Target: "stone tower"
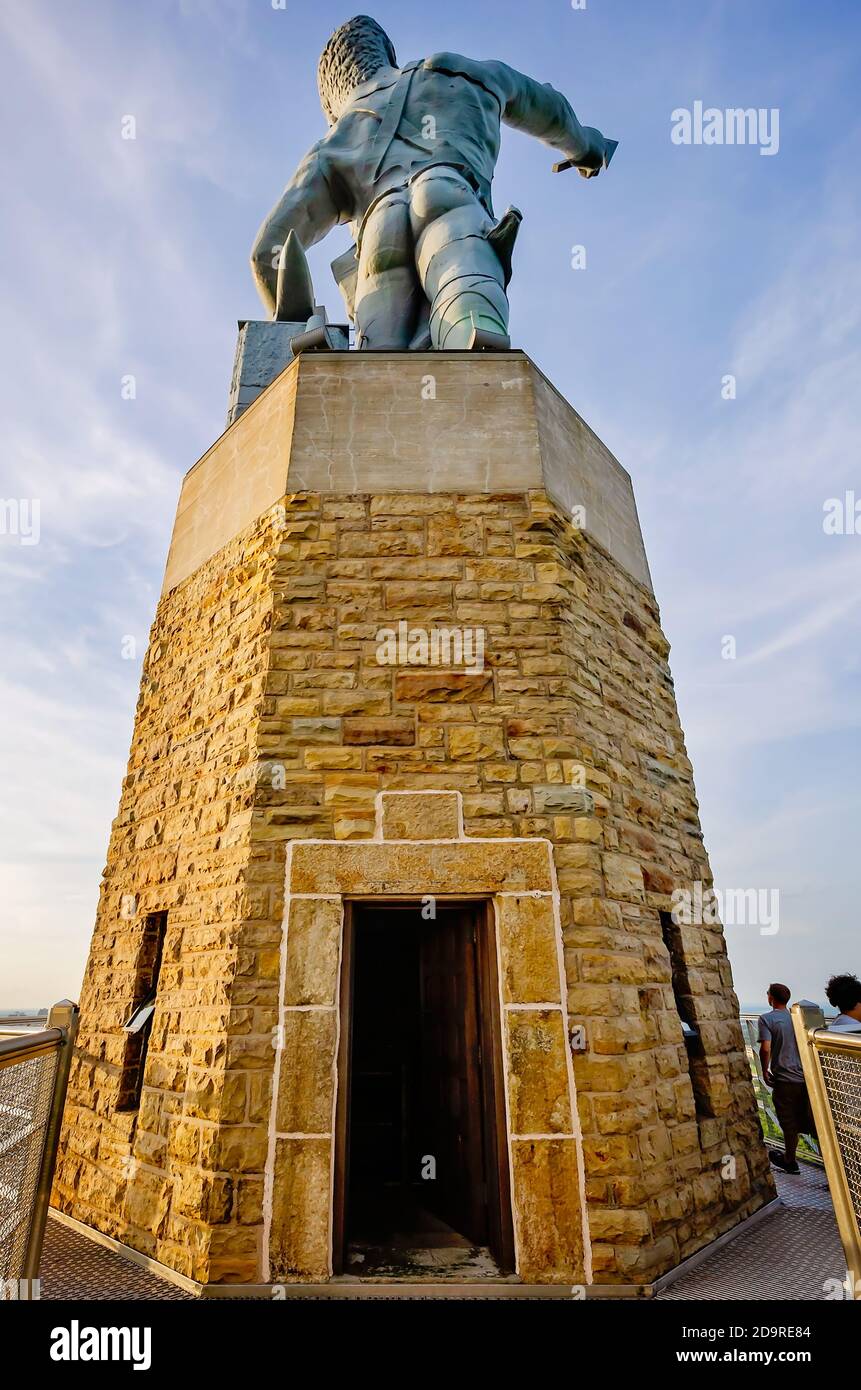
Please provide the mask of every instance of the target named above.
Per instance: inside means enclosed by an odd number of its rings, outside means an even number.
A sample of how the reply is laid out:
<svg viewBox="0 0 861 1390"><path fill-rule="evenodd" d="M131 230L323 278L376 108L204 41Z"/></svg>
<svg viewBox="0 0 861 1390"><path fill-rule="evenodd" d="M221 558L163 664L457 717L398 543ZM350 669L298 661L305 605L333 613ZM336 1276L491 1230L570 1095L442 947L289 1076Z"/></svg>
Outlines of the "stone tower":
<svg viewBox="0 0 861 1390"><path fill-rule="evenodd" d="M519 1280L529 1284L646 1286L773 1197L721 927L672 921L672 890L712 882L629 476L525 354L495 354L303 352L241 414L186 477L144 670L129 764L113 829L81 1004L81 1019L54 1201L61 1211L201 1285L317 1284L375 1277ZM401 1200L422 1208L407 1259L398 1219L379 1215Z"/></svg>

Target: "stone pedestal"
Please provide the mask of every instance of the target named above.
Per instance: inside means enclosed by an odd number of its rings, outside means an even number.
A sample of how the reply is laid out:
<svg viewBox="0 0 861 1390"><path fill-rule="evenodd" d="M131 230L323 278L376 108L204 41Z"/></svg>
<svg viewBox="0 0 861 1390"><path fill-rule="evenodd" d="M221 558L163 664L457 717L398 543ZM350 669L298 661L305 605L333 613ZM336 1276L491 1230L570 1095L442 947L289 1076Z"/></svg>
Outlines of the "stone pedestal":
<svg viewBox="0 0 861 1390"><path fill-rule="evenodd" d="M337 987L344 902L352 896L482 895L493 908L499 945L507 1136L518 1273L527 1282L645 1284L730 1228L772 1196L721 927L669 923L672 890L712 881L629 476L527 357L517 354L303 354L260 395L186 477L145 667L127 776L112 836L86 980L55 1203L81 1220L203 1284L325 1280L331 1269L332 1118L337 1089ZM167 913L154 1022L138 1109L116 1108L129 1083L127 1019L138 999L154 914ZM699 1033L691 1052L683 1042L680 1008Z"/></svg>

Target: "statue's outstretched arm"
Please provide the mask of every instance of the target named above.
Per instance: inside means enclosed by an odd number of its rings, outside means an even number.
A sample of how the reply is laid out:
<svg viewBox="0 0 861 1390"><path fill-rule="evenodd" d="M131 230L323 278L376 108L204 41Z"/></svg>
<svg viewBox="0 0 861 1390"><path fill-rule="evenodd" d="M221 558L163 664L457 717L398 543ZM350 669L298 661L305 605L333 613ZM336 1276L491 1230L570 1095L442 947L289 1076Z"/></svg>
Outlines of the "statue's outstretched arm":
<svg viewBox="0 0 861 1390"><path fill-rule="evenodd" d="M502 103L502 118L505 123L537 138L563 153L568 161L587 175L599 172L608 162L616 145L595 128L582 126L566 98L549 84L542 84L501 62L488 62L483 64Z"/></svg>
<svg viewBox="0 0 861 1390"><path fill-rule="evenodd" d="M274 312L276 296L279 252L290 231L295 231L305 249L318 242L339 223L340 215L325 172L319 144L314 146L302 162L278 202L260 227L251 254L251 267L261 299L269 312Z"/></svg>

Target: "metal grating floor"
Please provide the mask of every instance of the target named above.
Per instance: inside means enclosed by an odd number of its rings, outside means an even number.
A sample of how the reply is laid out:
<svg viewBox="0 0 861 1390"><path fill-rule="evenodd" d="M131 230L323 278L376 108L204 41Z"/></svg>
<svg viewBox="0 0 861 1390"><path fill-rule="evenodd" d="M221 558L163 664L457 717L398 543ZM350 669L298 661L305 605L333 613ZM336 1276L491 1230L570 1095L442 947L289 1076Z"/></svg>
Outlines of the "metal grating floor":
<svg viewBox="0 0 861 1390"><path fill-rule="evenodd" d="M799 1177L773 1170L783 1208L707 1257L701 1264L672 1283L659 1297L668 1300L719 1300L723 1299L820 1301L835 1297L835 1285L829 1281L846 1279L846 1263L834 1218L832 1204L824 1170L802 1163Z"/></svg>
<svg viewBox="0 0 861 1390"><path fill-rule="evenodd" d="M816 1301L835 1297L834 1286L827 1281L845 1279L845 1262L836 1227L824 1171L804 1164L799 1177L774 1172L784 1208L716 1251L658 1295L666 1300L719 1300L723 1299ZM43 1300L116 1300L133 1301L168 1300L195 1301L195 1297L55 1220L48 1221L41 1270L41 1290Z"/></svg>
<svg viewBox="0 0 861 1390"><path fill-rule="evenodd" d="M53 1219L49 1219L45 1233L40 1272L42 1301L69 1300L174 1301L198 1301L195 1297L121 1255L86 1237Z"/></svg>

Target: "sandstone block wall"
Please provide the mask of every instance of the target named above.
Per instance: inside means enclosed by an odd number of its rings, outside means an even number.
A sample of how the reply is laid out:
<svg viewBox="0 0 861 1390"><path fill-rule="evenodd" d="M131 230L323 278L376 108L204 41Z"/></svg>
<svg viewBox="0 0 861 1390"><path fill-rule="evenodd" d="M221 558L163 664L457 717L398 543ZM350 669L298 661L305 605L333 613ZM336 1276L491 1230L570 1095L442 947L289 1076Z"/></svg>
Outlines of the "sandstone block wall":
<svg viewBox="0 0 861 1390"><path fill-rule="evenodd" d="M711 925L678 928L689 1004L703 1040L693 1084L659 918L674 887L711 879L655 599L594 541L578 531L543 489L499 493L291 493L162 597L147 654L127 777L112 835L81 1007L81 1027L54 1198L59 1207L200 1281L256 1282L263 1268L263 1185L273 1069L287 841L299 839L368 839L374 834L375 798L381 789L452 789L462 792L465 832L474 837L547 837L555 847L570 1019L585 1028L586 1048L573 1056L595 1280L635 1283L656 1277L773 1196L742 1040L723 931ZM145 915L167 909L168 918L159 997L139 1112L116 1111L123 1070L123 1020L130 1010ZM378 662L378 632L403 620L415 626L471 626L486 632L485 670L472 675Z"/></svg>

